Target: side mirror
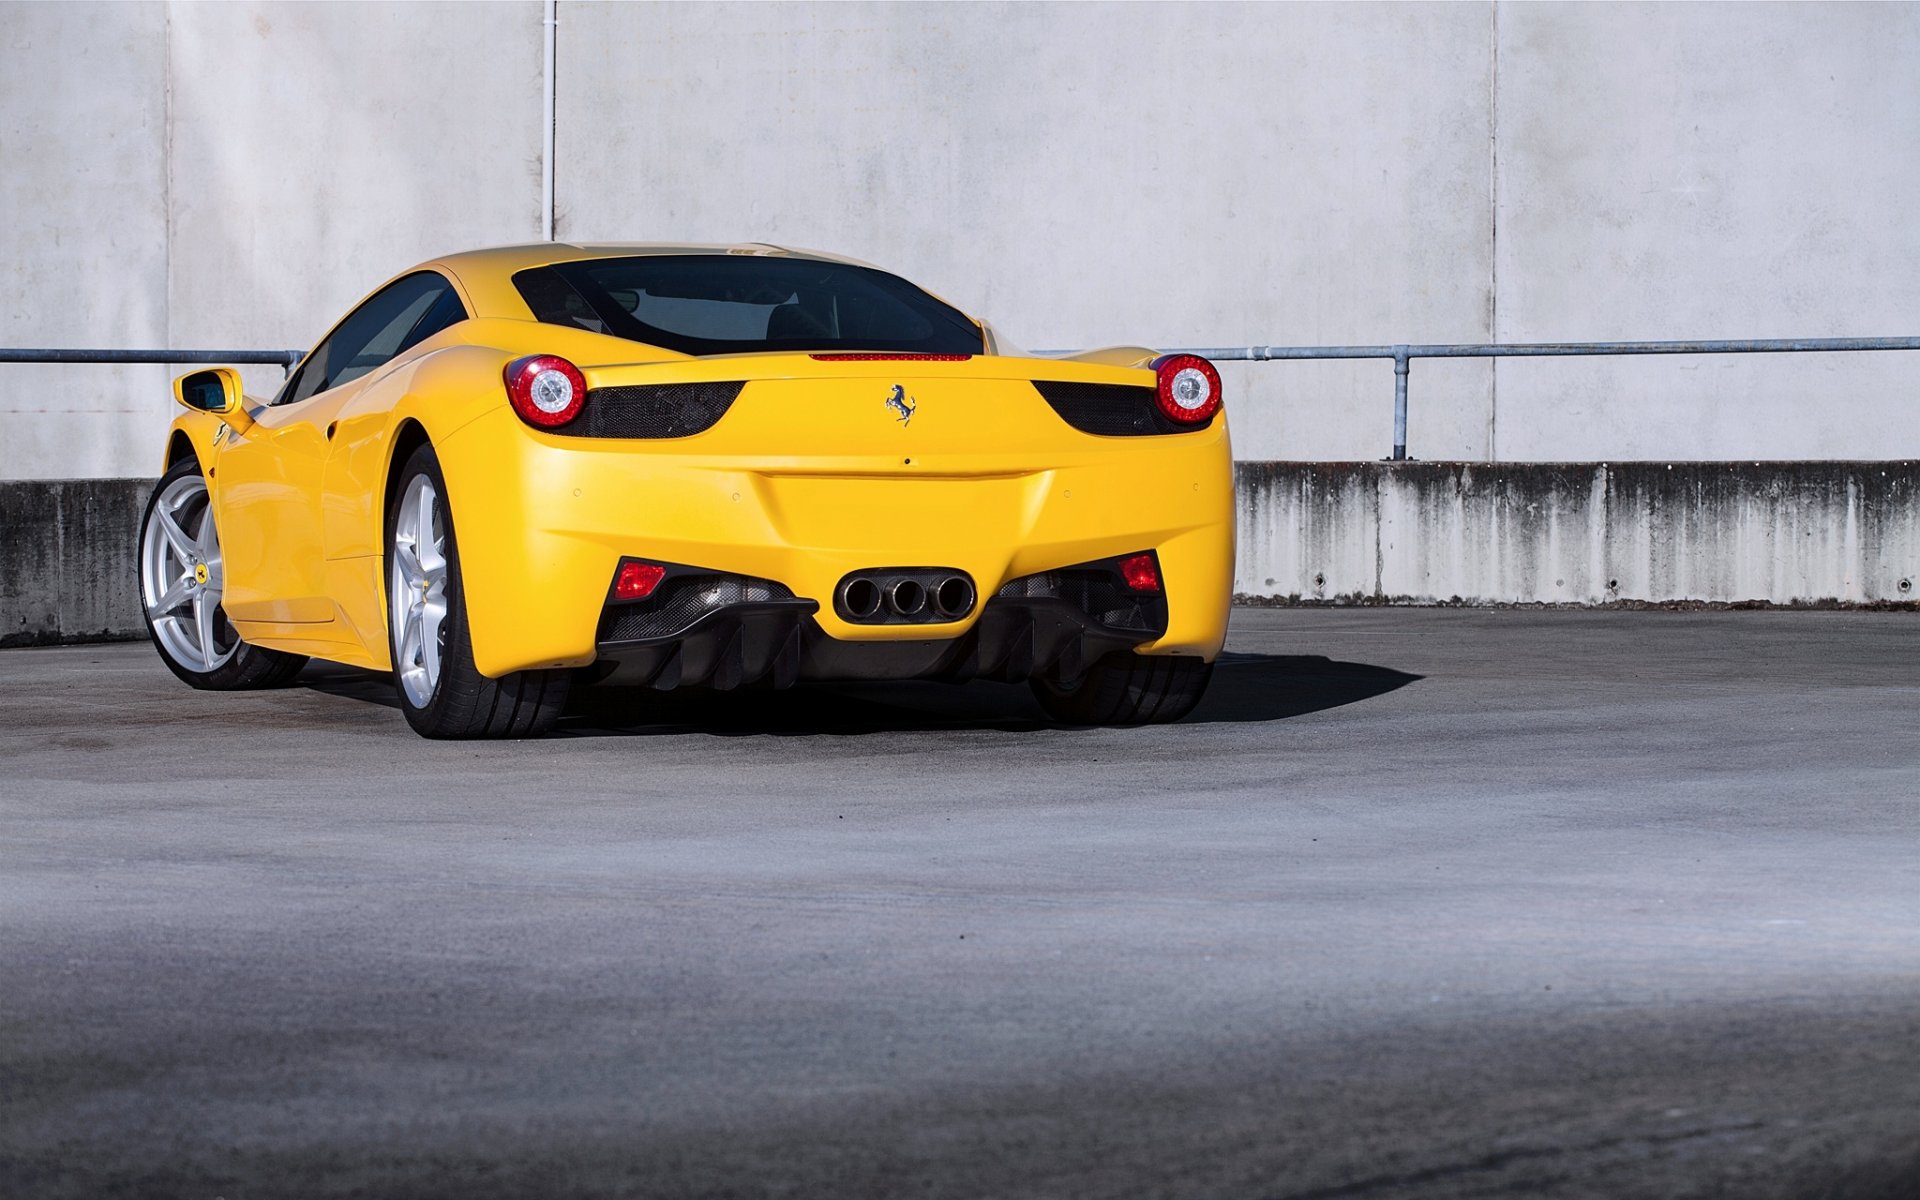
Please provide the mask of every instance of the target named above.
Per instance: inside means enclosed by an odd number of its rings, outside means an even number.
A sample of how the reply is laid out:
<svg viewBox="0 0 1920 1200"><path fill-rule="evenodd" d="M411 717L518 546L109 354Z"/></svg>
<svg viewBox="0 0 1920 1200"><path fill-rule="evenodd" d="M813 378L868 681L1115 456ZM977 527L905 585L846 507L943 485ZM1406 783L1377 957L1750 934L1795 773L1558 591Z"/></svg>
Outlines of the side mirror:
<svg viewBox="0 0 1920 1200"><path fill-rule="evenodd" d="M245 409L241 380L238 372L232 368L221 367L196 371L182 376L174 381L175 399L189 410L208 413L215 416L239 433L245 432L255 423Z"/></svg>

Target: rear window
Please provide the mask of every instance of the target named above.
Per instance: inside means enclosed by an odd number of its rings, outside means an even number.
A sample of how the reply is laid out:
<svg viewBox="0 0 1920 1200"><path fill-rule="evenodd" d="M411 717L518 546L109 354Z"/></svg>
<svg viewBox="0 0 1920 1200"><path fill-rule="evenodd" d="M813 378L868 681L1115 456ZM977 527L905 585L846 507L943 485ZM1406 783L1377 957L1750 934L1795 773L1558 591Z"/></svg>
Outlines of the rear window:
<svg viewBox="0 0 1920 1200"><path fill-rule="evenodd" d="M659 255L566 262L518 272L512 280L538 320L605 333L694 355L789 350L867 350L979 355L984 350L981 329L959 311L897 277L870 268L814 260L738 255Z"/></svg>

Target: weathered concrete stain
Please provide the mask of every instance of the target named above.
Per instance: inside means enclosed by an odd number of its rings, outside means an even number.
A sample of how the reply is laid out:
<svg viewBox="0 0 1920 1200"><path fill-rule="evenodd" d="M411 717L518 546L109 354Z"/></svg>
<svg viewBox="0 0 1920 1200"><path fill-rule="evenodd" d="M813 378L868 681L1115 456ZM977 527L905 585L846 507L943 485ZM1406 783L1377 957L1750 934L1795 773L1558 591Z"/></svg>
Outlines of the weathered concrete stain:
<svg viewBox="0 0 1920 1200"><path fill-rule="evenodd" d="M127 639L146 636L139 606L135 569L138 526L154 481L135 479L0 482L0 647Z"/></svg>
<svg viewBox="0 0 1920 1200"><path fill-rule="evenodd" d="M1248 599L1290 603L1536 604L1908 604L1920 602L1920 463L1895 462L1631 463L1241 463L1237 468L1240 520L1237 592Z"/></svg>

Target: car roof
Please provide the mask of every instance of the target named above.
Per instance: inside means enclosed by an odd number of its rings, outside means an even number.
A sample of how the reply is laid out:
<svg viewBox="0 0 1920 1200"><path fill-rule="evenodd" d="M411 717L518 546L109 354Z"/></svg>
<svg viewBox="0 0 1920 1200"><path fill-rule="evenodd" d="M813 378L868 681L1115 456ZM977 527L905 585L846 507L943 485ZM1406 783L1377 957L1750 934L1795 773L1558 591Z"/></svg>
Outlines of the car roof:
<svg viewBox="0 0 1920 1200"><path fill-rule="evenodd" d="M454 276L479 316L525 316L525 306L510 280L520 270L554 263L600 258L663 255L729 255L787 257L862 266L872 265L844 256L766 243L709 244L652 242L573 243L553 241L493 247L445 255L420 265L414 270L437 269Z"/></svg>

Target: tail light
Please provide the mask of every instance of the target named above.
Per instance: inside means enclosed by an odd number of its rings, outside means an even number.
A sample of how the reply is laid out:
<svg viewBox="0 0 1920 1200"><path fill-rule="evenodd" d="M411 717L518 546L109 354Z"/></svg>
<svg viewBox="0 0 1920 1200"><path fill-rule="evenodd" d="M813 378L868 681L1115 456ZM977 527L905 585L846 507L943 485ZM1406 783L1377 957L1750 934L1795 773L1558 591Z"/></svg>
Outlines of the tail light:
<svg viewBox="0 0 1920 1200"><path fill-rule="evenodd" d="M667 568L660 564L628 559L621 563L614 582L613 595L615 600L626 601L646 599L652 594L664 577Z"/></svg>
<svg viewBox="0 0 1920 1200"><path fill-rule="evenodd" d="M1178 354L1160 357L1151 364L1157 373L1156 401L1161 412L1170 420L1183 425L1200 425L1210 420L1219 411L1222 401L1221 378L1213 364L1197 355Z"/></svg>
<svg viewBox="0 0 1920 1200"><path fill-rule="evenodd" d="M1135 593L1158 594L1162 589L1156 556L1151 551L1121 558L1118 566L1129 589Z"/></svg>
<svg viewBox="0 0 1920 1200"><path fill-rule="evenodd" d="M585 379L579 369L565 359L550 355L539 355L519 358L508 364L503 373L510 402L517 414L530 425L542 428L556 428L572 421L582 410L586 395Z"/></svg>

